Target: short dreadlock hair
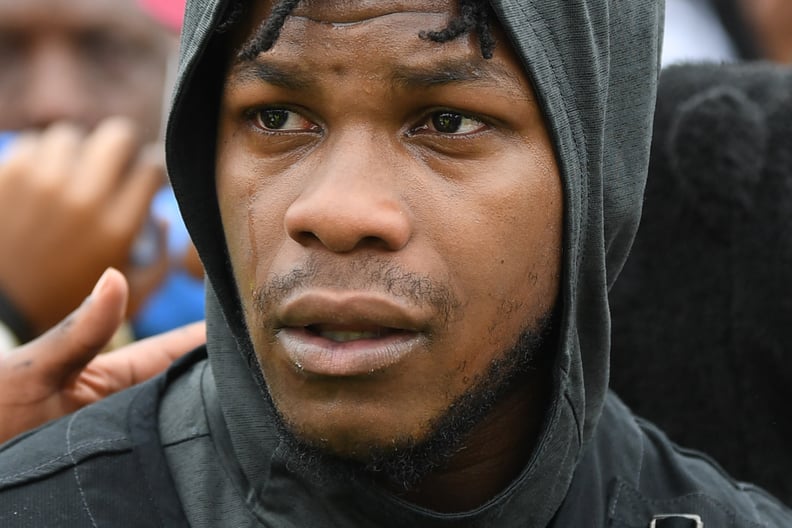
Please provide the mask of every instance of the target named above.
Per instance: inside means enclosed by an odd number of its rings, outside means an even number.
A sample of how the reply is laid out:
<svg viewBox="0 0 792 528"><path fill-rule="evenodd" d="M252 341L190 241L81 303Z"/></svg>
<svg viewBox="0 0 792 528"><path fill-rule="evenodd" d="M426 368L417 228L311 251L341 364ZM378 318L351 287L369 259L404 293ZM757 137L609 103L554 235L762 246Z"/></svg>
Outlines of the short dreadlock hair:
<svg viewBox="0 0 792 528"><path fill-rule="evenodd" d="M435 31L419 31L419 37L439 43L447 42L473 32L477 35L482 56L486 59L492 58L496 42L491 29L491 21L494 15L488 1L484 0L459 0L459 14L449 22L446 28ZM259 26L254 35L238 52L238 58L242 60L252 60L260 53L268 51L275 43L287 18L302 0L278 0L274 5L270 14ZM250 0L234 0L225 19L219 26L219 31L226 31L240 20L246 11Z"/></svg>

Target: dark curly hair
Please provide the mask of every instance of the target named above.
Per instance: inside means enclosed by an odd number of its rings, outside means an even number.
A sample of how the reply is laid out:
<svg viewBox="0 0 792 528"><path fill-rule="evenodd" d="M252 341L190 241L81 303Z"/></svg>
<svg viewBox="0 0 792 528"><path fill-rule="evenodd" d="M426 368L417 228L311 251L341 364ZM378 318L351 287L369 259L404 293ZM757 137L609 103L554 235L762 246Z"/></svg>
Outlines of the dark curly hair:
<svg viewBox="0 0 792 528"><path fill-rule="evenodd" d="M475 31L477 35L482 56L487 59L492 57L496 42L491 29L491 21L494 15L488 2L484 0L459 0L459 14L449 22L446 28L436 31L422 31L418 33L421 38L440 43L447 42ZM252 60L260 53L267 51L274 45L287 18L300 2L300 0L278 0L273 7L269 17L260 24L254 35L238 52L238 58L242 60ZM225 32L239 22L248 7L249 0L234 0L223 21L219 26L219 31Z"/></svg>

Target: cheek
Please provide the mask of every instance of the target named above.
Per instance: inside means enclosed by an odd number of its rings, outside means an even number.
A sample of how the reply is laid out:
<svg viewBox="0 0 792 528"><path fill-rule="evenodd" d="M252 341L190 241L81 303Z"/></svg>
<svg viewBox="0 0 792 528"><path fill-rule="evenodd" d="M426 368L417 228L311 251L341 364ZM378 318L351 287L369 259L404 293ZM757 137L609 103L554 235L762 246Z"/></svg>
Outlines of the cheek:
<svg viewBox="0 0 792 528"><path fill-rule="evenodd" d="M527 164L522 156L519 163L488 164L489 177L438 188L428 188L421 193L422 199L419 215L420 235L427 244L420 253L437 255L461 305L442 335L435 336L445 352L434 356L425 379L433 379L442 374L443 395L437 395L434 386L417 387L417 393L432 394L438 405L465 391L489 366L492 360L514 345L519 334L529 326L533 327L553 309L557 297L561 262L562 216L562 194L559 175L553 162Z"/></svg>
<svg viewBox="0 0 792 528"><path fill-rule="evenodd" d="M236 155L232 140L222 143L218 149L216 175L216 192L218 197L222 223L232 265L238 285L242 290L247 283L251 285L258 257L259 247L255 235L256 218L253 205L256 200L256 192L255 179L251 177L251 172L243 161L246 158Z"/></svg>
<svg viewBox="0 0 792 528"><path fill-rule="evenodd" d="M485 176L462 191L448 196L444 203L434 204L444 225L435 242L442 247L460 287L466 294L467 305L485 307L492 318L498 318L494 311L522 312L529 321L544 314L555 301L560 265L563 201L559 175L554 163L542 155L506 157Z"/></svg>
<svg viewBox="0 0 792 528"><path fill-rule="evenodd" d="M233 269L240 290L252 291L263 282L271 270L275 257L281 252L286 236L283 220L286 209L292 198L290 194L293 186L287 185L285 189L279 189L266 178L268 170L237 148L232 137L218 147L216 188L220 206L221 218ZM250 297L243 294L242 299Z"/></svg>

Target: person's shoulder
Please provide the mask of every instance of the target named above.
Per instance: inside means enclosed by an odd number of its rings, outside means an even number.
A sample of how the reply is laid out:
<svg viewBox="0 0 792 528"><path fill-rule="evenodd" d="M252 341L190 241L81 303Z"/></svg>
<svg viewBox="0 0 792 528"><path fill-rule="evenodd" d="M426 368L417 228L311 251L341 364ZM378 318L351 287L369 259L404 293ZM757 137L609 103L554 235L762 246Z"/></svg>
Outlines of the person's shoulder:
<svg viewBox="0 0 792 528"><path fill-rule="evenodd" d="M102 454L127 451L130 447L130 441L127 434L127 417L130 403L146 387L141 385L114 395L43 426L18 436L0 447L0 490L31 480L36 480L63 469L80 463L84 459Z"/></svg>
<svg viewBox="0 0 792 528"><path fill-rule="evenodd" d="M128 433L127 420L131 403L147 387L137 386L19 436L0 447L0 526L66 526L91 525L90 511L83 507L86 491L96 486L95 480L97 461L104 467L117 465L117 458L131 455L132 441Z"/></svg>
<svg viewBox="0 0 792 528"><path fill-rule="evenodd" d="M778 500L756 486L734 480L715 462L703 453L678 446L653 424L636 416L611 392L605 402L601 421L591 449L598 453L599 464L613 469L608 487L608 513L612 520L631 525L647 525L656 516L671 515L699 517L705 526L752 528L787 527L792 526L792 512Z"/></svg>
<svg viewBox="0 0 792 528"><path fill-rule="evenodd" d="M132 448L135 441L131 432L145 430L156 436L157 411L161 399L167 388L205 360L205 350L199 349L179 359L165 372L147 381L112 395L77 411L20 435L0 446L0 490L31 480L35 480L78 464L87 459L99 456L125 452Z"/></svg>
<svg viewBox="0 0 792 528"><path fill-rule="evenodd" d="M116 527L122 518L125 526L161 526L164 518L169 521L168 526L180 526L182 516L179 503L173 490L158 431L158 408L165 390L177 378L192 370L206 354L193 354L179 361L166 373L95 403L15 438L0 447L0 527L106 525L98 521L103 520Z"/></svg>

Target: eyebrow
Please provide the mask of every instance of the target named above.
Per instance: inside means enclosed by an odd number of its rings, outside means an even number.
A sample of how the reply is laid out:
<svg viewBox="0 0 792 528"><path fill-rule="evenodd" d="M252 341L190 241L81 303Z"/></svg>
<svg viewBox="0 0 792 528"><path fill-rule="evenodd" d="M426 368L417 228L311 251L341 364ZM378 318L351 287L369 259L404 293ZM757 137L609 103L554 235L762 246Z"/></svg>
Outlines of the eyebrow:
<svg viewBox="0 0 792 528"><path fill-rule="evenodd" d="M453 59L431 64L427 66L402 66L395 68L391 76L393 82L406 88L421 88L468 82L473 82L500 86L506 81L517 82L515 76L499 64L489 60L481 60L472 62L466 59Z"/></svg>
<svg viewBox="0 0 792 528"><path fill-rule="evenodd" d="M306 71L297 67L286 67L259 60L243 60L234 64L231 73L231 77L234 81L241 82L263 81L269 84L289 90L302 90L307 89L314 85L315 83Z"/></svg>
<svg viewBox="0 0 792 528"><path fill-rule="evenodd" d="M452 59L425 66L413 66L401 65L394 68L390 75L391 82L406 89L428 88L459 83L473 83L498 87L510 84L515 87L521 83L516 75L501 65L490 60L472 61L465 59ZM260 81L289 90L305 90L315 86L316 82L312 73L298 65L281 65L259 58L252 60L240 60L232 66L231 79L236 82L251 82Z"/></svg>

